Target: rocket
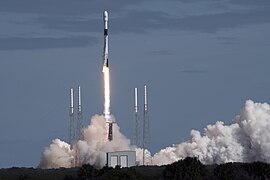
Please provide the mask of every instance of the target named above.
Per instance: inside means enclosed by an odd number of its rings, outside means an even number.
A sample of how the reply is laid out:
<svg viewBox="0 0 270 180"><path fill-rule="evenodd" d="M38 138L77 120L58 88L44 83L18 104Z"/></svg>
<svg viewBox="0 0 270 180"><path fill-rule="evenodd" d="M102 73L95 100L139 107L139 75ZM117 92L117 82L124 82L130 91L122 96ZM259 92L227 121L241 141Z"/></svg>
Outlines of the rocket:
<svg viewBox="0 0 270 180"><path fill-rule="evenodd" d="M109 66L108 61L109 45L108 42L108 12L106 11L105 10L103 14L104 26L104 44L103 59L103 66L109 67L107 66Z"/></svg>

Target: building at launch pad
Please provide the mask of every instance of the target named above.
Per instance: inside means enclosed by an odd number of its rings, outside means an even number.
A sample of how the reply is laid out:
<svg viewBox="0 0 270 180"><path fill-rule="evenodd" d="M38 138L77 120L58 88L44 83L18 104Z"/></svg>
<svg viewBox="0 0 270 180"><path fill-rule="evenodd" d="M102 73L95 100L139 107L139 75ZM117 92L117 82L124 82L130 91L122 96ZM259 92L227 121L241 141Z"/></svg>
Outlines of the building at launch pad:
<svg viewBox="0 0 270 180"><path fill-rule="evenodd" d="M118 166L123 167L121 168L135 166L136 164L136 152L134 151L116 151L114 152L107 152L107 159L106 157L107 162L107 166L115 168L114 167Z"/></svg>

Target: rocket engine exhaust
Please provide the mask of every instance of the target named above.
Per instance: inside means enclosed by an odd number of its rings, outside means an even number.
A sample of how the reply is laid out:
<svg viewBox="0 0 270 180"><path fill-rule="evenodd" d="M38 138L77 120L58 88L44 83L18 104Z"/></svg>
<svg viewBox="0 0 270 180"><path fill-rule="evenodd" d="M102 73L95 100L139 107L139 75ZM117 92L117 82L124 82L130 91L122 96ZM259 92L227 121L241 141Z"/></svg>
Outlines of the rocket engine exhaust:
<svg viewBox="0 0 270 180"><path fill-rule="evenodd" d="M106 119L107 120L111 119L110 118L110 80L109 67L103 66L103 70L104 82L104 110L103 112Z"/></svg>

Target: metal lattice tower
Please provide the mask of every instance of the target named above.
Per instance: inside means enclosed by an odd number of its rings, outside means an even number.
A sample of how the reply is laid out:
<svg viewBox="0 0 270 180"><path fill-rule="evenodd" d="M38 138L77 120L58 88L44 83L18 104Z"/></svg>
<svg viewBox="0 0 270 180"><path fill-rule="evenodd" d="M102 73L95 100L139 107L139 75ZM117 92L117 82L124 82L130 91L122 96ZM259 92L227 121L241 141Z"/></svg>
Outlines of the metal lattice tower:
<svg viewBox="0 0 270 180"><path fill-rule="evenodd" d="M83 118L82 111L82 103L81 88L79 84L78 87L78 98L77 115L76 127L75 129L76 133L76 137L75 142L77 142L83 138L82 131L82 122ZM75 166L79 166L81 165L80 162L80 157L79 152L75 146Z"/></svg>
<svg viewBox="0 0 270 180"><path fill-rule="evenodd" d="M144 89L144 110L143 133L143 165L149 165L151 163L149 157L146 157L145 150L146 149L148 149L149 151L150 145L150 126L148 110L147 97L147 87L145 84Z"/></svg>
<svg viewBox="0 0 270 180"><path fill-rule="evenodd" d="M138 90L136 87L134 90L134 118L135 124L134 133L133 144L137 146L138 147L142 146L141 145L141 141L140 137L141 139L140 132L141 134L140 127L139 115L138 108Z"/></svg>
<svg viewBox="0 0 270 180"><path fill-rule="evenodd" d="M69 114L70 120L69 135L69 142L71 146L74 145L74 144L76 140L76 132L75 128L76 130L75 126L76 128L74 113L74 89L72 88L70 88L70 109Z"/></svg>
<svg viewBox="0 0 270 180"><path fill-rule="evenodd" d="M76 139L77 141L82 139L83 138L82 131L82 122L83 118L82 111L82 104L81 89L80 85L78 85L78 107L77 112L78 110L77 115L77 120L76 135Z"/></svg>

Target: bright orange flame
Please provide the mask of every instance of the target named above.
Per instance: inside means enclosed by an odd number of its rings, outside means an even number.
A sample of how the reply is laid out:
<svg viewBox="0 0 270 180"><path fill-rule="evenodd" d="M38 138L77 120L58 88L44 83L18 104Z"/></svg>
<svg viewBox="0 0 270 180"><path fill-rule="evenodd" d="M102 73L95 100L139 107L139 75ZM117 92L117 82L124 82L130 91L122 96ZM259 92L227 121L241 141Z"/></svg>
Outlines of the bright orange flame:
<svg viewBox="0 0 270 180"><path fill-rule="evenodd" d="M110 116L110 80L109 67L103 66L104 82L104 113L106 120L108 120Z"/></svg>

